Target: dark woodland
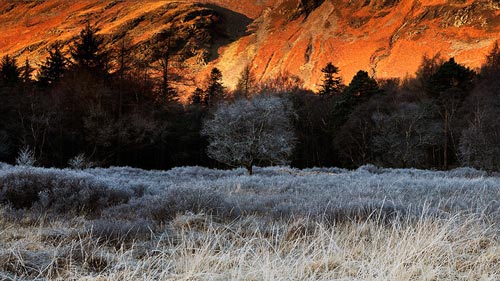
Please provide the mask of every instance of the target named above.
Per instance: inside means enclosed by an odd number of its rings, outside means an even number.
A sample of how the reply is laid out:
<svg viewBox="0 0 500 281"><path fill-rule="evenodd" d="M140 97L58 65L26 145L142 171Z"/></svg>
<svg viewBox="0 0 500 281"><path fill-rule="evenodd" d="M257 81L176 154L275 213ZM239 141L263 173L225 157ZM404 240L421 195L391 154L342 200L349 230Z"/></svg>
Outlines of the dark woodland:
<svg viewBox="0 0 500 281"><path fill-rule="evenodd" d="M283 74L270 81L257 83L250 66L245 68L235 91L229 92L223 84L223 74L215 67L184 104L179 101L179 93L175 85L183 79L170 70L179 61L180 45L169 37L154 46L149 55L139 58L133 56L126 42L118 46L109 47L94 27L88 24L70 44L57 43L50 48L46 60L39 66L30 65L29 61L21 62L10 56L2 57L0 64L0 162L14 163L19 151L28 148L33 151L39 166L67 167L69 159L83 153L98 166L130 166L151 169L166 169L177 166L201 166L226 168L206 156L207 138L200 133L204 122L221 103L230 103L239 98L249 99L257 95L276 95L290 100L295 113L293 121L296 144L291 160L292 166L300 168L326 166L354 168L368 163L386 167L438 169L449 169L460 166L469 166L486 170L499 170L500 164L500 49L496 44L487 56L482 69L472 70L451 59L445 59L439 55L424 57L420 67L413 77L405 79L378 80L361 69L347 85L340 78L341 69L330 63L323 67L323 82L318 93L303 88L299 78Z"/></svg>

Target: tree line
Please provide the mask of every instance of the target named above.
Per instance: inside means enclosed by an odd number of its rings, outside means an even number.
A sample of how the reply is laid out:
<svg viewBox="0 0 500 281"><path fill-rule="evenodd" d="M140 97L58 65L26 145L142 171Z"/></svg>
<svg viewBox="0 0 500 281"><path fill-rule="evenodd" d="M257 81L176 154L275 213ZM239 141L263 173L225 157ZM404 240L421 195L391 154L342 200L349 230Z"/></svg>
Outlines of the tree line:
<svg viewBox="0 0 500 281"><path fill-rule="evenodd" d="M269 81L257 81L250 65L244 68L235 91L229 93L223 84L223 73L215 67L189 98L187 104L180 104L175 82L182 77L182 43L175 39L173 31L159 34L147 50L141 51L142 57L137 58L130 43L125 40L110 48L96 28L88 24L68 45L58 42L49 47L47 58L36 69L26 60L23 64L10 56L3 57L0 64L0 161L13 162L20 150L29 148L37 158L39 165L63 167L77 155L84 155L95 163L105 166L114 165L161 169L185 165L223 167L206 155L214 152L203 130L204 123L212 117L219 105L239 102L242 112L246 103L240 101L264 95L286 99L292 108L288 111L294 136L295 149L287 153L294 167L335 166L351 168L370 163L387 167L406 167L447 169L463 165L496 171L500 165L500 122L498 113L500 108L500 51L497 43L487 56L485 64L475 72L452 59L447 60L438 55L424 58L414 78L377 80L364 71L359 71L347 85L340 79L338 67L329 62L322 70L323 82L318 93L303 88L303 82L293 75L281 74ZM242 113L240 118L251 118L246 115Z"/></svg>

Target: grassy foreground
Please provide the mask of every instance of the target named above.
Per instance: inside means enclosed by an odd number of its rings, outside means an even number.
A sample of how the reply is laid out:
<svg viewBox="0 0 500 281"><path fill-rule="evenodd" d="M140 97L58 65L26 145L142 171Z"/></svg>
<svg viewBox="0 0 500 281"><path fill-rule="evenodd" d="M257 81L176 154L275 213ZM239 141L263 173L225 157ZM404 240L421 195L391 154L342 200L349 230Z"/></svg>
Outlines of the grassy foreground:
<svg viewBox="0 0 500 281"><path fill-rule="evenodd" d="M35 169L25 170L5 165L0 171L0 265L0 280L68 279L83 280L386 280L500 280L500 226L498 202L500 193L496 178L474 170L453 171L448 173L410 170L391 170L366 167L355 171L335 170L296 170L283 168L257 169L257 176L248 177L240 171L217 171L198 168L186 168L163 172L148 172L129 168L95 169L80 171ZM32 206L17 208L8 200L26 199L8 188L7 183L11 187L48 186L47 194L32 198ZM78 193L83 203L67 197L59 202L50 194L64 191L54 188L58 185ZM104 191L109 195L105 201L89 205L84 197ZM326 206L321 198L306 193L314 191L330 199ZM189 188L198 185L213 192L208 193ZM320 206L324 213L315 210L305 211L315 205ZM299 204L295 210L288 202ZM65 205L67 201L79 208ZM127 187L136 191L127 193Z"/></svg>

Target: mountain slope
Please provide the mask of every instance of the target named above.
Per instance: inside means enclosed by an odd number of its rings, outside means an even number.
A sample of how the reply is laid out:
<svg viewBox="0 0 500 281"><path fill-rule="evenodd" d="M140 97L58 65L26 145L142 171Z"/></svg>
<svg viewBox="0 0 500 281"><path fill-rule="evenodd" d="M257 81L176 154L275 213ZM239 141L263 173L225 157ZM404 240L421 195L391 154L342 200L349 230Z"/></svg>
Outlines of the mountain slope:
<svg viewBox="0 0 500 281"><path fill-rule="evenodd" d="M42 1L1 1L0 6L0 55L11 54L22 60L26 58L38 63L45 57L47 47L57 40L68 41L76 35L87 22L95 23L108 38L110 43L115 43L125 36L141 50L146 50L157 35L174 25L178 27L184 41L194 41L184 62L195 79L201 81L211 67L216 66L223 71L225 84L230 88L234 86L240 73L247 64L251 66L258 80L263 81L285 72L302 77L307 88L316 89L321 82L321 69L329 60L340 67L342 76L346 82L360 69L369 71L378 78L403 77L414 73L424 54L432 55L440 51L442 55L456 57L457 61L472 67L480 66L487 51L500 36L500 0L372 0L360 1L338 0L243 0L239 1L221 0L178 1L98 0L70 1L46 0Z"/></svg>
<svg viewBox="0 0 500 281"><path fill-rule="evenodd" d="M302 3L311 1L286 1L277 9L265 10L263 15L255 21L257 28L254 33L232 44L223 52L219 65L223 71L242 67L246 63L250 63L260 79L270 78L278 73L287 71L304 79L307 87L315 89L321 82L321 68L329 61L333 61L341 70L342 75L347 82L361 68L380 78L413 75L421 61L423 55L433 55L440 51L443 56L455 57L460 62L472 67L480 66L486 53L500 34L500 11L498 1L426 1L408 0L326 1L308 13L302 12L297 18L297 9ZM233 82L235 77L225 77Z"/></svg>

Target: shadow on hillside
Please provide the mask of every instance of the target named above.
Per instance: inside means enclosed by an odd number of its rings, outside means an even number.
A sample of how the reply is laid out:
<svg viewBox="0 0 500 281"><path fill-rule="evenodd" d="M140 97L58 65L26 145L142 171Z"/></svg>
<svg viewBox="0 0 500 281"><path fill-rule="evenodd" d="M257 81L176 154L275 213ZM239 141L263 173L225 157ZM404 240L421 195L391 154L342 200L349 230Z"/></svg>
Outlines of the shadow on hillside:
<svg viewBox="0 0 500 281"><path fill-rule="evenodd" d="M223 25L225 29L222 33L224 35L214 40L211 55L209 61L214 60L218 58L218 54L217 50L221 47L228 44L238 40L240 38L250 34L248 31L248 26L254 21L245 15L219 6L214 4L202 4L206 7L215 11L223 17Z"/></svg>

